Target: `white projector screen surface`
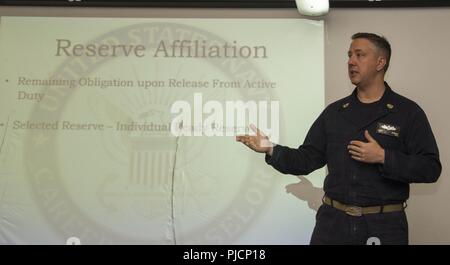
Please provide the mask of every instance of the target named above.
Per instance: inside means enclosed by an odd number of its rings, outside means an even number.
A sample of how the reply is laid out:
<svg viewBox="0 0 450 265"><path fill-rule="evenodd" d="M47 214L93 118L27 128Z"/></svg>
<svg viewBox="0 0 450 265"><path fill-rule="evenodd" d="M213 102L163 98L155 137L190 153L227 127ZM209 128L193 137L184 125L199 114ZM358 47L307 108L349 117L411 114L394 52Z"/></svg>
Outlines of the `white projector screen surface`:
<svg viewBox="0 0 450 265"><path fill-rule="evenodd" d="M184 135L175 137L170 130L174 115L170 107L180 100L192 106L192 117L203 106L200 119L206 122L211 113L207 109L207 102L222 105L225 120L227 102L278 102L280 115L271 119L279 123L279 143L293 147L301 144L309 128L324 107L324 57L323 22L298 19L176 19L2 17L1 17L0 32L0 244L65 244L69 238L75 238L83 244L308 244L315 221L316 204L310 203L319 197L325 172L322 168L306 178L282 175L266 164L263 155L251 151L231 136Z"/></svg>

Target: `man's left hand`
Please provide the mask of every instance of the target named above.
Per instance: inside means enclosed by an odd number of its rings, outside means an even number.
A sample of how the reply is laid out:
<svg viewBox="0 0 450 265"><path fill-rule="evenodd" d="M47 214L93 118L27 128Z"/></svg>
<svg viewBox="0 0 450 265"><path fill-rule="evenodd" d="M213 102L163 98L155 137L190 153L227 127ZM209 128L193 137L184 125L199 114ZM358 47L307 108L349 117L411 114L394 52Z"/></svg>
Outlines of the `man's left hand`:
<svg viewBox="0 0 450 265"><path fill-rule="evenodd" d="M366 129L365 136L368 142L356 141L351 141L347 147L352 158L358 161L368 163L379 163L383 164L384 162L385 154L384 150L378 143L369 133Z"/></svg>

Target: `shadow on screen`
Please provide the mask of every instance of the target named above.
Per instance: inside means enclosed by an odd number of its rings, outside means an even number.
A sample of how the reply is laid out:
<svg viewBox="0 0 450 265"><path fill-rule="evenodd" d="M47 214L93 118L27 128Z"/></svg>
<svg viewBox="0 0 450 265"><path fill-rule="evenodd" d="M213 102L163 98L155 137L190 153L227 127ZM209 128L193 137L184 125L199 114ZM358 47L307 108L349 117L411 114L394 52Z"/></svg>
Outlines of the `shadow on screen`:
<svg viewBox="0 0 450 265"><path fill-rule="evenodd" d="M287 192L293 195L299 199L308 202L308 207L316 211L318 210L322 203L322 199L324 194L323 189L321 188L314 187L312 183L308 179L303 176L298 176L299 182L290 184L285 187Z"/></svg>

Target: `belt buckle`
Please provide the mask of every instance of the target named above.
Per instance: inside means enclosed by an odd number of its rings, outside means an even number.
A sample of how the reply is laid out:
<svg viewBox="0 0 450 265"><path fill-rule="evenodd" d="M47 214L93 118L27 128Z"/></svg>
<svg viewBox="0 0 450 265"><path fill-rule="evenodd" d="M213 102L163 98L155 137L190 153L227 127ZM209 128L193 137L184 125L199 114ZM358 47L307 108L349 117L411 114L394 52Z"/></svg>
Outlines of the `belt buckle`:
<svg viewBox="0 0 450 265"><path fill-rule="evenodd" d="M347 206L345 210L345 213L351 216L358 217L362 216L362 207L354 206Z"/></svg>

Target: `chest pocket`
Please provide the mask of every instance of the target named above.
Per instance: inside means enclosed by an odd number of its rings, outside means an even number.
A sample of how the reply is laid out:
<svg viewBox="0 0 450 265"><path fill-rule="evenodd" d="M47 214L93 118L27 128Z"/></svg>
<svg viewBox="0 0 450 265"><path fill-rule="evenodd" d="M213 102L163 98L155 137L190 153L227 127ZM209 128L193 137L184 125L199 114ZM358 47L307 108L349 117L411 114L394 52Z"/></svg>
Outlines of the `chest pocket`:
<svg viewBox="0 0 450 265"><path fill-rule="evenodd" d="M397 136L399 137L393 136L377 133L372 137L374 137L381 147L389 149L400 149L401 145L401 138L400 140L401 135Z"/></svg>

